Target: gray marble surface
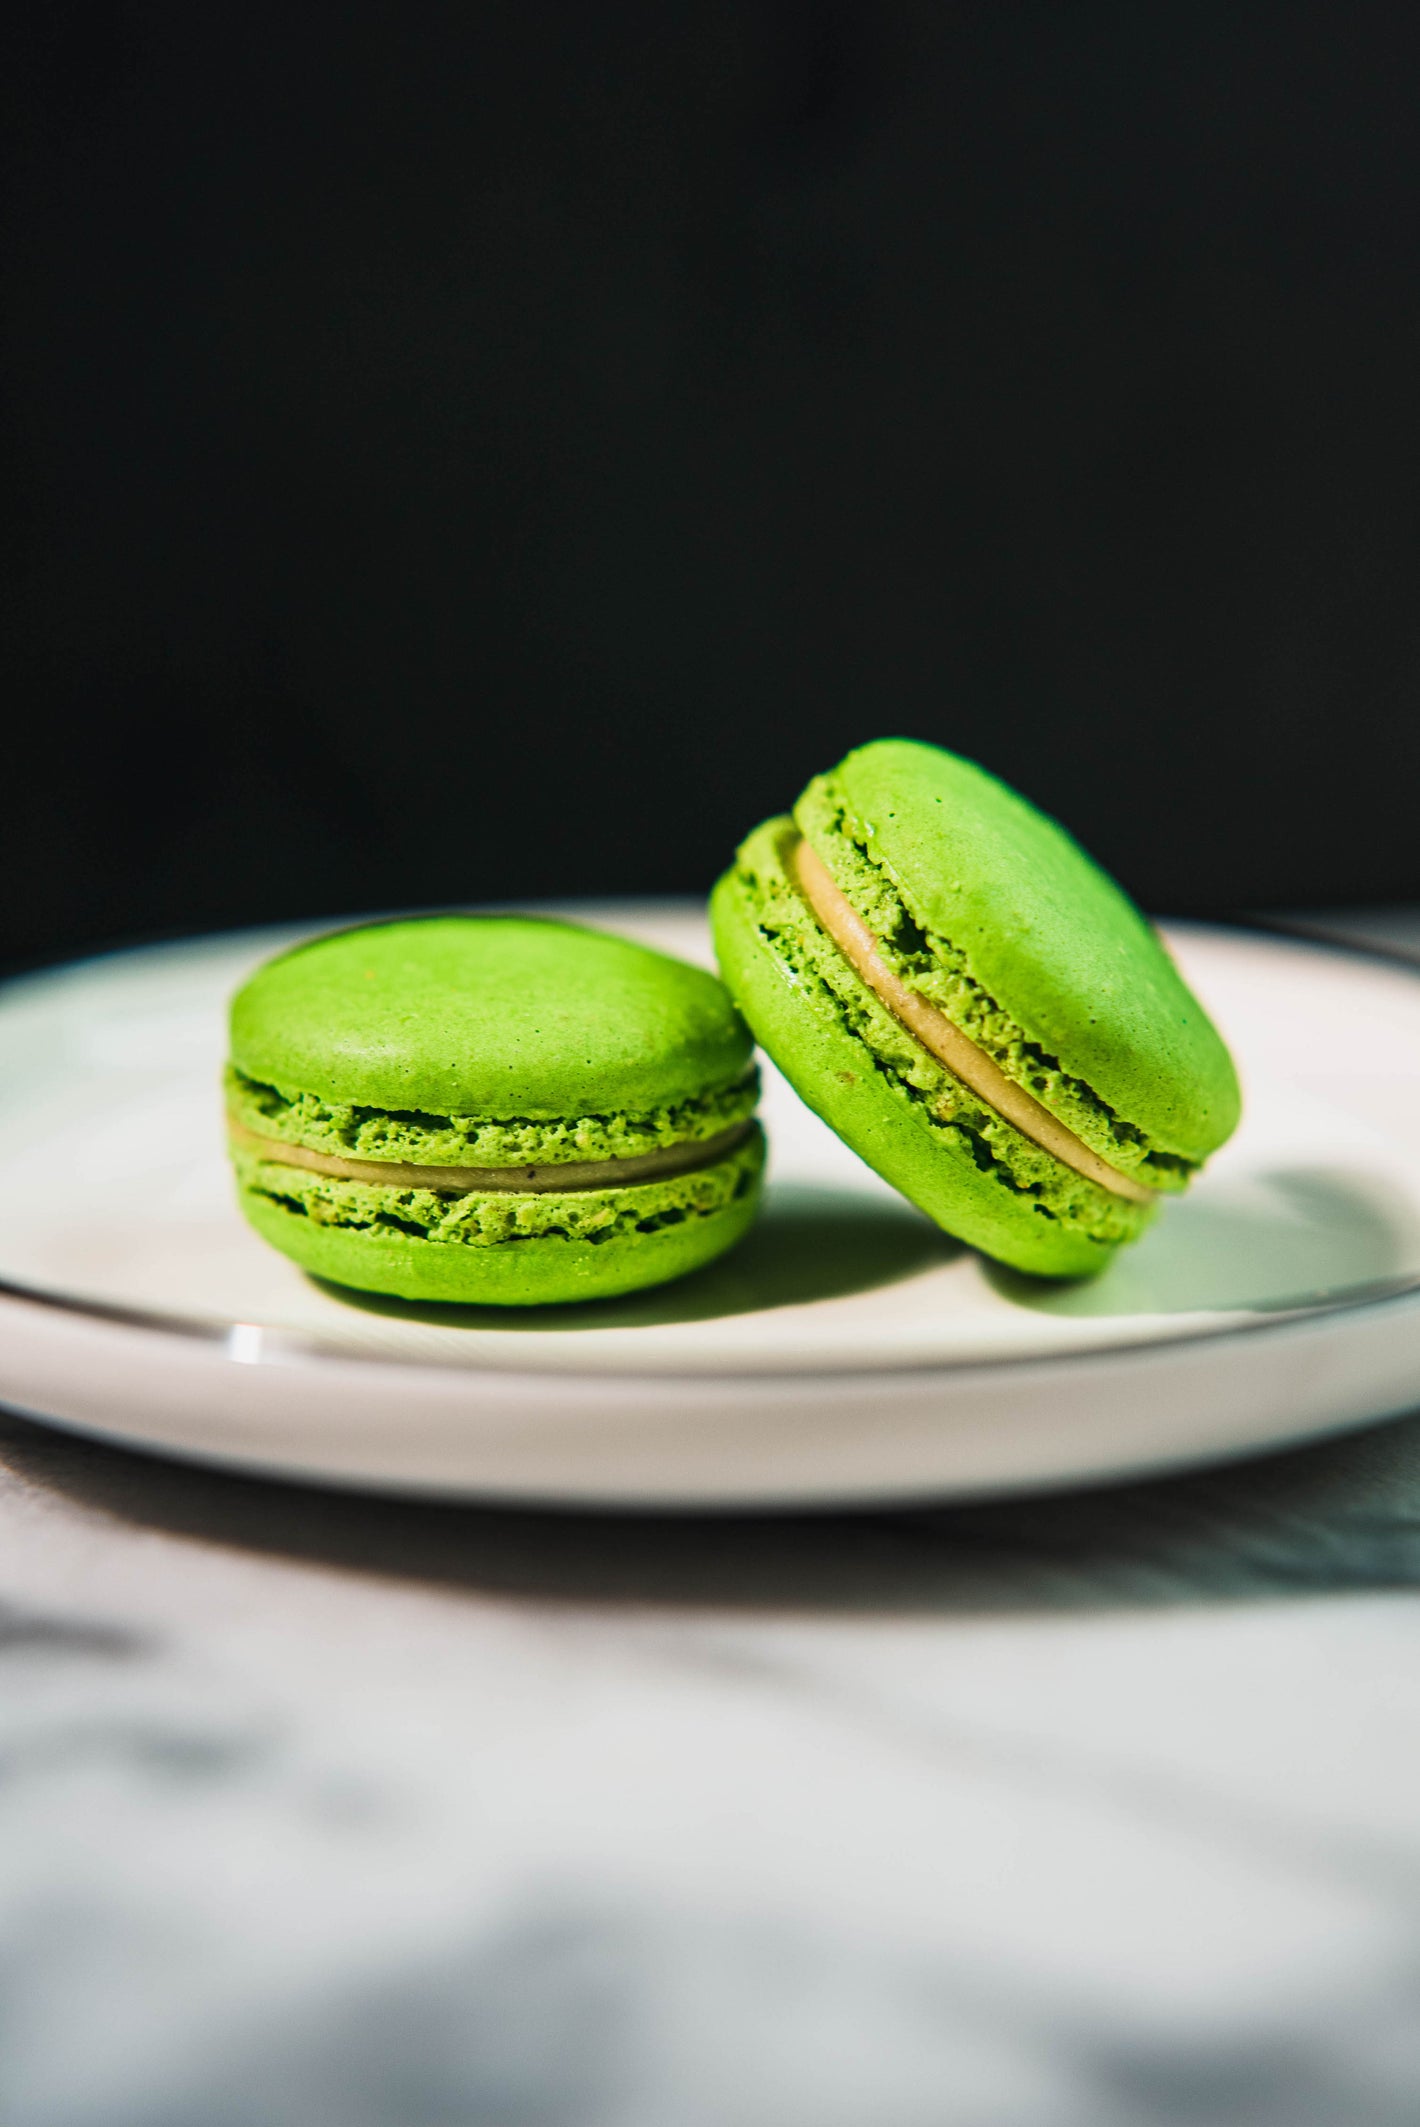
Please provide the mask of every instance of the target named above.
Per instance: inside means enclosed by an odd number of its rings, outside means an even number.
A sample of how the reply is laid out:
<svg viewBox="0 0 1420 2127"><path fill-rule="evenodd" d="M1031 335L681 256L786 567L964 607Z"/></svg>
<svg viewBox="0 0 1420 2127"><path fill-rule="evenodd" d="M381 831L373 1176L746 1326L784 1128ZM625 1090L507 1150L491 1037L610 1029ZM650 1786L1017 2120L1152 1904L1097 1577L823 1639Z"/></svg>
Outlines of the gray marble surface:
<svg viewBox="0 0 1420 2127"><path fill-rule="evenodd" d="M6 2127L1142 2127L1411 2127L1420 2093L1420 1415L1340 1442L1165 1482L1010 1504L793 1519L554 1516L363 1499L187 1470L0 1418L0 2112Z"/></svg>

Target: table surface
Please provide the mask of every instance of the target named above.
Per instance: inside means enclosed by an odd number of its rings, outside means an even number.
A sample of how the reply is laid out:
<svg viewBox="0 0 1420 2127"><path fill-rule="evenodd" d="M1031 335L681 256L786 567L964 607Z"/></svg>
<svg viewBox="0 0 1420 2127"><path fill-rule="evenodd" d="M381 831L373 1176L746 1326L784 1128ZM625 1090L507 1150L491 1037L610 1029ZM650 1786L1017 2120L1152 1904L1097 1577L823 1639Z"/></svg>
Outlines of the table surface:
<svg viewBox="0 0 1420 2127"><path fill-rule="evenodd" d="M186 1470L0 1417L0 2115L10 2127L1087 2127L1411 2127L1420 2109L1420 1415L1335 1443L1161 1482L1039 1501L803 1518L588 1517L381 1501ZM1313 920L1313 928L1420 956L1420 909Z"/></svg>

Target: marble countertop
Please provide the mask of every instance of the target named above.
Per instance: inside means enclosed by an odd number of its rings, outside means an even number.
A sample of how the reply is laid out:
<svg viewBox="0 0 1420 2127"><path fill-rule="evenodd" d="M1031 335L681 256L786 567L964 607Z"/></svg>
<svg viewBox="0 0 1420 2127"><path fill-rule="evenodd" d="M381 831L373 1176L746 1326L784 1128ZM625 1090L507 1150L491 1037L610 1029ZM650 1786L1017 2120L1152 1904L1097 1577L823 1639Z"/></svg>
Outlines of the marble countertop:
<svg viewBox="0 0 1420 2127"><path fill-rule="evenodd" d="M1048 1500L791 1519L558 1516L382 1501L186 1470L0 1418L0 2117L8 2127L1157 2127L1411 2127L1420 2102L1420 1416L1319 1447L1171 1480ZM1420 911L1329 926L1420 954Z"/></svg>

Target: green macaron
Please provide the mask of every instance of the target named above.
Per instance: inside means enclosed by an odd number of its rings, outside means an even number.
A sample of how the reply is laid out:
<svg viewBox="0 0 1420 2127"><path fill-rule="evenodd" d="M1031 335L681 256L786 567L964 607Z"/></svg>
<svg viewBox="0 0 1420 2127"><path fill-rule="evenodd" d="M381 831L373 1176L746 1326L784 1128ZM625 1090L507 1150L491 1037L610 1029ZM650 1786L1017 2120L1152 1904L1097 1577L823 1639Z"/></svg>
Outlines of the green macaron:
<svg viewBox="0 0 1420 2127"><path fill-rule="evenodd" d="M339 1284L414 1300L529 1305L614 1295L679 1277L717 1256L743 1234L755 1214L764 1156L749 1032L715 976L633 942L566 923L522 917L452 915L379 924L323 937L269 961L237 993L231 1011L227 1101L229 1140L241 1207L256 1230L305 1269Z"/></svg>
<svg viewBox="0 0 1420 2127"><path fill-rule="evenodd" d="M892 738L864 746L808 785L791 816L768 820L747 839L711 899L716 944L726 982L762 1045L805 1099L857 1153L948 1231L1003 1263L1046 1276L1091 1275L1149 1225L1165 1195L1181 1190L1238 1123L1239 1085L1227 1049L1150 924L1064 830L980 767L938 747Z"/></svg>

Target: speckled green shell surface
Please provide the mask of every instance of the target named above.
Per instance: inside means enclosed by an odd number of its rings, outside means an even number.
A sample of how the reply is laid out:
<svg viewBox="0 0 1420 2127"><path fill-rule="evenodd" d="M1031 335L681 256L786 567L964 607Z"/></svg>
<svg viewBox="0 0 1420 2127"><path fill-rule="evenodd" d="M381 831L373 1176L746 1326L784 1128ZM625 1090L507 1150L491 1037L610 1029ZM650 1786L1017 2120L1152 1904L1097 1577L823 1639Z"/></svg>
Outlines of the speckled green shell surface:
<svg viewBox="0 0 1420 2127"><path fill-rule="evenodd" d="M372 925L318 939L268 963L236 994L231 1013L231 1061L249 1079L339 1103L491 1119L554 1121L674 1106L743 1075L751 1057L750 1037L720 983L709 973L630 941L567 923L513 916L442 916Z"/></svg>

